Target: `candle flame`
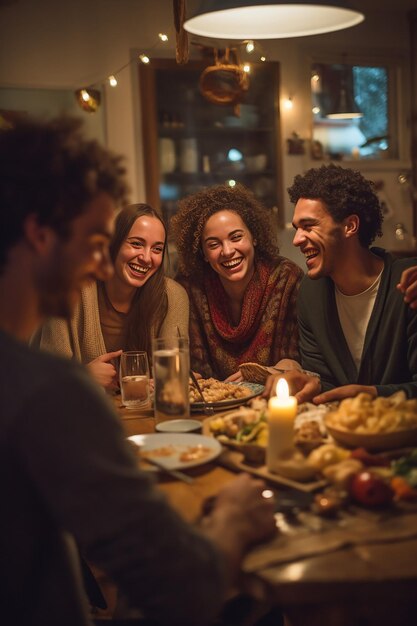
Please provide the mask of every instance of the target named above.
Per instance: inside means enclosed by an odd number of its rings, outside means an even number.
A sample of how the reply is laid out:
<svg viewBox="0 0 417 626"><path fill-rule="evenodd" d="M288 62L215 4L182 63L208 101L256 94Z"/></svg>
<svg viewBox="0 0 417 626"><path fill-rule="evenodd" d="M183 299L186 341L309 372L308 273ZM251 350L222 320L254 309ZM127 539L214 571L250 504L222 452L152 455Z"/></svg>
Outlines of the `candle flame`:
<svg viewBox="0 0 417 626"><path fill-rule="evenodd" d="M285 399L289 398L289 388L287 382L284 378L280 378L277 383L276 388L276 393L277 397L281 399Z"/></svg>

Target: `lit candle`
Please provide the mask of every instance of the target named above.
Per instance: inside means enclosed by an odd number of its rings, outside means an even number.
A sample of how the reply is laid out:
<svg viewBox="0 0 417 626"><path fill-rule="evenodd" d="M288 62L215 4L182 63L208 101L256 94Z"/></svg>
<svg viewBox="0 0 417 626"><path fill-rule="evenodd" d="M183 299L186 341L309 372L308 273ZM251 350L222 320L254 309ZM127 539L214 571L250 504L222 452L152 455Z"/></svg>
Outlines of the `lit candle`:
<svg viewBox="0 0 417 626"><path fill-rule="evenodd" d="M285 379L279 378L276 389L277 395L270 398L268 405L268 424L269 430L266 460L268 470L272 472L277 469L277 463L283 452L293 447L294 427L294 420L297 413L297 401L295 397L289 395L289 390L288 385Z"/></svg>

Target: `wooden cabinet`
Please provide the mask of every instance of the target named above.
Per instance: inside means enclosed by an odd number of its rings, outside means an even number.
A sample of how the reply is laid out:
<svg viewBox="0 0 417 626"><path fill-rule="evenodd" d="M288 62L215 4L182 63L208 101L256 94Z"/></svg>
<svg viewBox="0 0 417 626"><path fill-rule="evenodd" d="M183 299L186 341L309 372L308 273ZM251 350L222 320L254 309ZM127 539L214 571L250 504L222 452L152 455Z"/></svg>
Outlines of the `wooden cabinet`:
<svg viewBox="0 0 417 626"><path fill-rule="evenodd" d="M281 195L281 163L279 157L279 64L275 62L253 63L249 76L249 87L240 105L240 115L236 115L233 106L213 104L204 98L199 89L199 80L204 68L213 63L191 61L185 65L177 65L174 60L151 60L149 65L140 64L139 74L143 128L146 193L147 203L161 209L167 222L175 211L178 200L202 188L226 182L231 185L238 181L252 190L263 203L279 215L278 208L282 206Z"/></svg>

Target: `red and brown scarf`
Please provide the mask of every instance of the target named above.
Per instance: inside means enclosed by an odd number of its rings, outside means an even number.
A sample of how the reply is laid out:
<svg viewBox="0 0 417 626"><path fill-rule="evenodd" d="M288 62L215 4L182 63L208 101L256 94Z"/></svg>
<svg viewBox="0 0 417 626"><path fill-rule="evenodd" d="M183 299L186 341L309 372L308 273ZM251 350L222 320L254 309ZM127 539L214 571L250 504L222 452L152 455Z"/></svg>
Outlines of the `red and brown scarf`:
<svg viewBox="0 0 417 626"><path fill-rule="evenodd" d="M190 339L191 367L205 377L213 376L221 380L237 371L241 362L255 362L265 365L274 364L282 358L298 358L298 334L296 314L296 298L300 281L303 274L299 267L287 259L281 257L276 266L258 259L254 274L245 292L240 321L236 327L231 323L226 293L217 274L211 270L207 273L201 286L186 280L181 281L186 288L190 299Z"/></svg>

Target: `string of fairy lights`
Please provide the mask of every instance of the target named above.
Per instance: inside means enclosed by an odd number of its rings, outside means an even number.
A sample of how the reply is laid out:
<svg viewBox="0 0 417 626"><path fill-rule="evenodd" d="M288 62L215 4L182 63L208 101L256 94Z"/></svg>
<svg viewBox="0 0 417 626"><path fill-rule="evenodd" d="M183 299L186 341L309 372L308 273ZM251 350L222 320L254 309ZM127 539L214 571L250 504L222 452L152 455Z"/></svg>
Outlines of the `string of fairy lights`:
<svg viewBox="0 0 417 626"><path fill-rule="evenodd" d="M101 101L101 92L98 87L106 84L115 89L118 85L118 77L124 69L136 61L146 65L151 63L151 52L162 44L166 44L169 40L167 33L159 33L158 38L153 46L150 47L147 53L141 53L130 60L103 79L94 83L89 86L80 88L75 91L76 98L79 105L84 111L91 112L95 112L99 108ZM251 40L246 40L234 46L244 49L247 54L257 56L261 62L266 62L266 57L259 43ZM243 71L247 73L251 71L251 63L245 60L241 65Z"/></svg>

